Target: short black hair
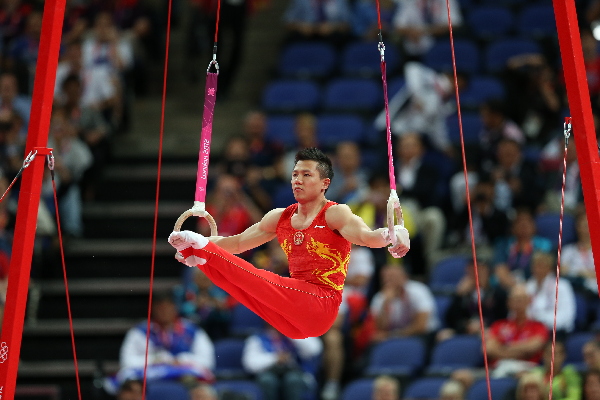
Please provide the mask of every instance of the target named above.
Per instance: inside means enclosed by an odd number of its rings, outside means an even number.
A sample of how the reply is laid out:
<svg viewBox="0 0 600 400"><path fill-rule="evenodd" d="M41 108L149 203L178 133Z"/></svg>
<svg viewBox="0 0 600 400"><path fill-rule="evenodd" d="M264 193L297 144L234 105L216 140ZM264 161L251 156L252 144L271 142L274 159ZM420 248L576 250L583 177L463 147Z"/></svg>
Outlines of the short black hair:
<svg viewBox="0 0 600 400"><path fill-rule="evenodd" d="M317 169L319 172L321 179L327 178L332 179L334 175L332 163L328 156L319 149L314 147L310 148L306 148L299 151L298 152L295 157L295 164L299 161L317 161Z"/></svg>

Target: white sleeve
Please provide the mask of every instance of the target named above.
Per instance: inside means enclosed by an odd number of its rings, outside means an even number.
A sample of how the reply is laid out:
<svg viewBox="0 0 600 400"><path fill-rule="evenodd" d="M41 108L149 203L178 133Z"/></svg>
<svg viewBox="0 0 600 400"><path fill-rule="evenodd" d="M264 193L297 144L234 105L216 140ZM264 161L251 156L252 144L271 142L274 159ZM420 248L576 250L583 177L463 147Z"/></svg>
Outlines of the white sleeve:
<svg viewBox="0 0 600 400"><path fill-rule="evenodd" d="M126 70L132 68L133 64L133 49L130 40L127 38L125 38L120 40L118 44L118 48L119 56L123 66L123 69Z"/></svg>
<svg viewBox="0 0 600 400"><path fill-rule="evenodd" d="M322 352L323 346L321 339L317 337L309 337L304 339L292 339L292 343L293 342L298 352L298 355L303 359L308 359L317 356Z"/></svg>
<svg viewBox="0 0 600 400"><path fill-rule="evenodd" d="M574 293L570 282L564 279L559 279L559 293L557 313L557 329L564 329L571 332L574 328L576 316L576 302ZM554 316L552 314L552 322Z"/></svg>
<svg viewBox="0 0 600 400"><path fill-rule="evenodd" d="M417 312L426 312L431 313L435 312L435 301L433 296L431 292L427 287L427 286L419 282L409 282L408 293L410 297L411 304L413 304L414 308Z"/></svg>
<svg viewBox="0 0 600 400"><path fill-rule="evenodd" d="M211 340L203 330L198 329L195 334L191 352L177 354L177 360L182 363L188 364L200 369L207 369L213 371L215 367L215 355L214 346Z"/></svg>
<svg viewBox="0 0 600 400"><path fill-rule="evenodd" d="M271 367L277 363L277 355L274 353L267 352L262 345L260 339L256 336L250 336L246 340L242 356L242 365L249 373L259 373Z"/></svg>
<svg viewBox="0 0 600 400"><path fill-rule="evenodd" d="M397 10L393 18L393 24L395 28L403 28L411 26L422 26L423 22L416 5L414 0L405 0L398 4Z"/></svg>
<svg viewBox="0 0 600 400"><path fill-rule="evenodd" d="M138 368L143 367L145 362L146 342L146 336L138 328L132 328L127 333L121 346L120 353L120 368Z"/></svg>
<svg viewBox="0 0 600 400"><path fill-rule="evenodd" d="M383 305L384 299L383 295L379 292L374 295L374 296L371 302L371 305L370 310L374 317L377 317L380 313Z"/></svg>

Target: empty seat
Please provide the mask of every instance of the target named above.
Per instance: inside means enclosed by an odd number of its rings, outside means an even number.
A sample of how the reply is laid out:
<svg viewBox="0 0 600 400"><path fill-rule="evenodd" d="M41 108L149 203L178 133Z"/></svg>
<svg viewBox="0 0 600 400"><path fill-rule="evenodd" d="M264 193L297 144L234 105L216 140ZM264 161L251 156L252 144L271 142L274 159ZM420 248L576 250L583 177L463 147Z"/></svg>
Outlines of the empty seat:
<svg viewBox="0 0 600 400"><path fill-rule="evenodd" d="M516 388L517 382L515 378L492 378L490 381L490 387L492 395L492 399L505 399L508 393ZM466 400L480 400L488 398L488 391L486 379L482 379L475 382L467 392Z"/></svg>
<svg viewBox="0 0 600 400"><path fill-rule="evenodd" d="M380 53L378 49L378 42L357 42L349 44L344 50L341 59L341 69L343 74L353 76L373 77L381 75L381 68ZM394 45L390 44L386 44L385 49L385 58L387 74L389 74L397 68L400 62L400 56Z"/></svg>
<svg viewBox="0 0 600 400"><path fill-rule="evenodd" d="M480 70L480 56L479 51L475 43L469 40L463 39L458 39L454 41L454 48L457 71L471 74L476 73ZM450 43L446 40L441 40L436 42L432 48L427 53L424 58L424 63L428 66L438 71L453 71L451 47Z"/></svg>
<svg viewBox="0 0 600 400"><path fill-rule="evenodd" d="M262 106L268 112L285 112L289 113L307 111L314 111L318 106L320 99L320 92L319 88L314 82L286 80L278 80L268 84L263 93Z"/></svg>
<svg viewBox="0 0 600 400"><path fill-rule="evenodd" d="M475 76L469 80L467 87L460 93L460 98L461 106L474 109L477 108L486 101L492 99L504 99L506 92L503 83L497 78L486 76Z"/></svg>
<svg viewBox="0 0 600 400"><path fill-rule="evenodd" d="M474 9L469 12L467 20L469 27L475 36L482 39L496 39L506 36L512 29L515 23L515 19L512 13L505 8L496 6L482 6Z"/></svg>
<svg viewBox="0 0 600 400"><path fill-rule="evenodd" d="M446 315L449 308L452 303L452 296L446 295L436 295L435 298L436 307L438 315L442 328L446 328Z"/></svg>
<svg viewBox="0 0 600 400"><path fill-rule="evenodd" d="M241 336L247 336L255 333L263 329L265 325L265 323L262 318L242 304L237 304L232 311L230 330L232 335ZM287 191L291 192L289 186Z"/></svg>
<svg viewBox="0 0 600 400"><path fill-rule="evenodd" d="M331 74L336 64L336 53L331 44L318 42L296 43L288 45L283 51L280 58L279 71L282 76L298 78L318 78L325 77Z"/></svg>
<svg viewBox="0 0 600 400"><path fill-rule="evenodd" d="M272 141L279 143L286 147L296 147L297 139L295 133L295 116L279 115L267 117L266 138Z"/></svg>
<svg viewBox="0 0 600 400"><path fill-rule="evenodd" d="M351 382L345 387L343 391L341 396L341 400L364 400L372 398L373 384L373 379L360 379Z"/></svg>
<svg viewBox="0 0 600 400"><path fill-rule="evenodd" d="M539 38L557 35L557 31L553 6L550 4L546 5L530 5L522 9L518 17L518 24L517 28L520 36L526 37Z"/></svg>
<svg viewBox="0 0 600 400"><path fill-rule="evenodd" d="M435 265L434 265L429 285L432 291L438 293L443 293L452 294L454 291L456 286L465 273L465 269L467 265L467 258L462 256L451 256L440 261Z"/></svg>
<svg viewBox="0 0 600 400"><path fill-rule="evenodd" d="M375 376L385 374L396 376L400 376L411 377L419 371L424 364L426 351L424 343L420 338L413 337L390 339L379 343L373 347L366 370L366 376Z"/></svg>
<svg viewBox="0 0 600 400"><path fill-rule="evenodd" d="M537 235L544 237L550 240L555 248L558 246L558 242L560 225L560 213L544 213L536 216L535 220ZM576 230L574 217L568 214L565 214L563 220L562 245L573 243L576 241Z"/></svg>
<svg viewBox="0 0 600 400"><path fill-rule="evenodd" d="M181 384L177 382L169 381L155 381L149 383L147 389L147 400L163 400L167 399L172 400L189 400L189 394L187 389Z"/></svg>
<svg viewBox="0 0 600 400"><path fill-rule="evenodd" d="M464 368L473 368L481 366L483 362L483 356L481 348L481 340L479 337L470 335L457 335L447 340L437 343L433 349L430 363L427 369L427 374L449 376L454 369Z"/></svg>
<svg viewBox="0 0 600 400"><path fill-rule="evenodd" d="M330 82L325 90L324 101L323 108L328 111L347 111L372 112L383 106L383 99L381 86L373 80L365 79L338 79Z"/></svg>
<svg viewBox="0 0 600 400"><path fill-rule="evenodd" d="M536 42L526 39L510 38L512 39L503 39L490 43L487 47L485 53L485 65L486 71L493 73L497 73L503 70L506 66L509 59L514 56L525 54L538 54L542 51Z"/></svg>
<svg viewBox="0 0 600 400"><path fill-rule="evenodd" d="M216 364L215 369L215 374L218 379L234 379L245 378L247 374L244 369L241 361L244 345L245 343L243 339L221 339L214 343Z"/></svg>
<svg viewBox="0 0 600 400"><path fill-rule="evenodd" d="M360 117L352 115L325 115L318 118L317 123L317 136L319 143L327 147L334 146L341 141L351 141L359 143L364 139L364 131L365 129L363 120Z"/></svg>
<svg viewBox="0 0 600 400"><path fill-rule="evenodd" d="M409 384L403 396L403 399L408 400L431 400L438 399L441 387L447 380L447 378L437 377L424 377L416 380Z"/></svg>

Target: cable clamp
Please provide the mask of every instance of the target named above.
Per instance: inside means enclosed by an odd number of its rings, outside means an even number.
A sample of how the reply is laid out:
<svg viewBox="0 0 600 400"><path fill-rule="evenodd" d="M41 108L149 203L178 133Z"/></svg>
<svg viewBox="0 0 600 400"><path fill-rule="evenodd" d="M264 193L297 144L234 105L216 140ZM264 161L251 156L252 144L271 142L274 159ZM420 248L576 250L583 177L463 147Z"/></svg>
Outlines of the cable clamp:
<svg viewBox="0 0 600 400"><path fill-rule="evenodd" d="M565 145L566 146L568 145L569 139L571 135L572 131L572 118L570 117L565 117L564 127Z"/></svg>
<svg viewBox="0 0 600 400"><path fill-rule="evenodd" d="M33 150L35 151L31 151L25 159L23 163L23 169L28 167L30 164L35 158L37 154L37 150Z"/></svg>
<svg viewBox="0 0 600 400"><path fill-rule="evenodd" d="M49 169L52 171L54 170L55 164L55 159L53 155L52 150L47 156L47 160Z"/></svg>
<svg viewBox="0 0 600 400"><path fill-rule="evenodd" d="M384 61L385 46L382 40L378 44L378 49L380 53L381 61Z"/></svg>

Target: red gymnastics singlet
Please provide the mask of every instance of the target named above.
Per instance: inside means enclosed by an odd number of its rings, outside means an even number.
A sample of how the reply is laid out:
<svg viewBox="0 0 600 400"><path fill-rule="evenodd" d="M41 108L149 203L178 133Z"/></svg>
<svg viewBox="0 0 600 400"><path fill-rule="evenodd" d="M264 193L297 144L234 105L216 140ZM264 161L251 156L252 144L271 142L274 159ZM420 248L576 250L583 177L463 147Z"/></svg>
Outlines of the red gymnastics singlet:
<svg viewBox="0 0 600 400"><path fill-rule="evenodd" d="M285 209L278 223L276 231L278 240L289 261L290 277L338 291L340 295L343 288L350 256L351 243L327 226L325 215L328 208L338 203L329 201L316 216L309 227L301 230L293 228L291 224L291 218L297 212L298 204L293 204Z"/></svg>

